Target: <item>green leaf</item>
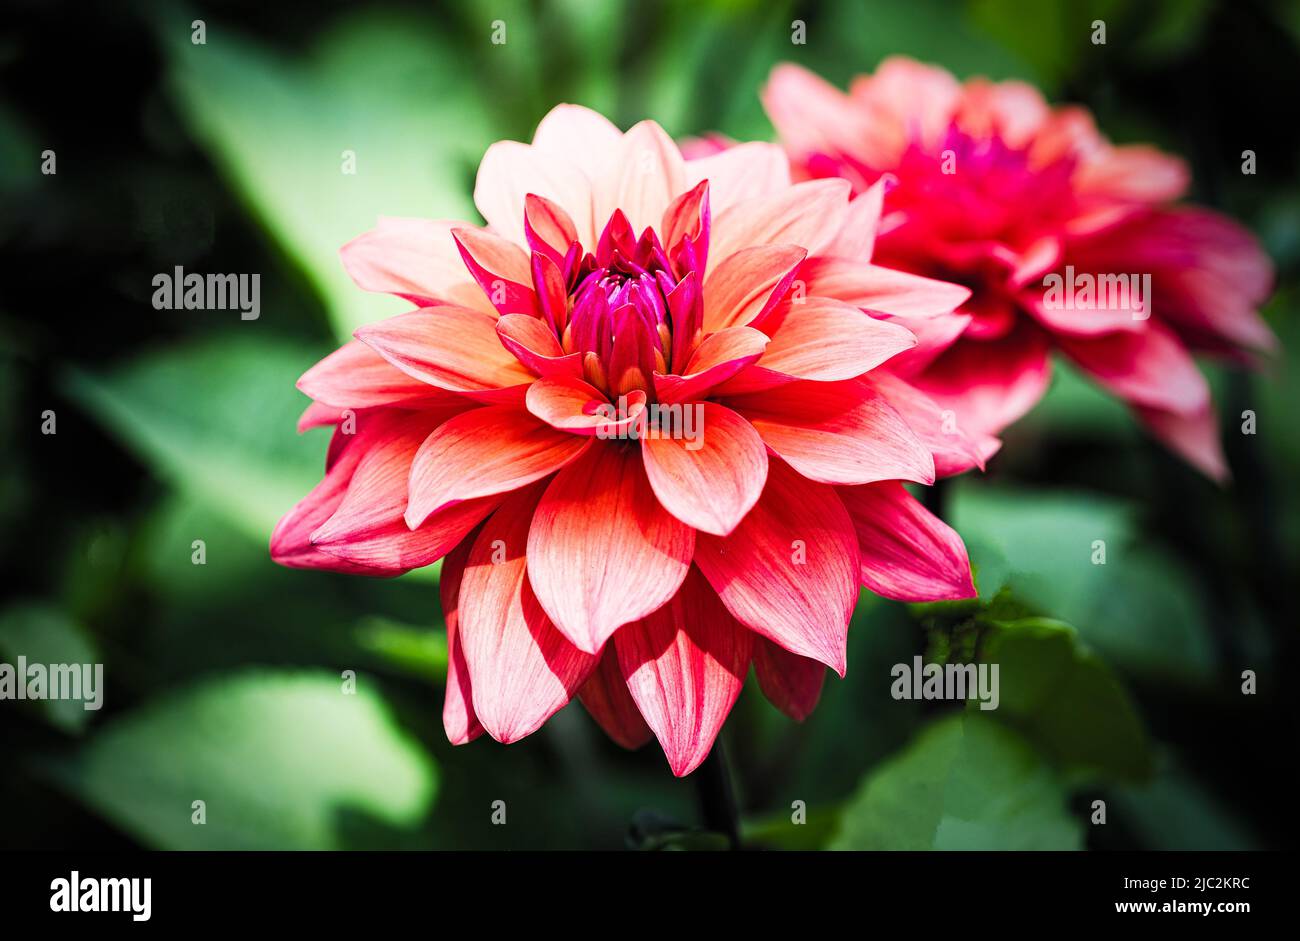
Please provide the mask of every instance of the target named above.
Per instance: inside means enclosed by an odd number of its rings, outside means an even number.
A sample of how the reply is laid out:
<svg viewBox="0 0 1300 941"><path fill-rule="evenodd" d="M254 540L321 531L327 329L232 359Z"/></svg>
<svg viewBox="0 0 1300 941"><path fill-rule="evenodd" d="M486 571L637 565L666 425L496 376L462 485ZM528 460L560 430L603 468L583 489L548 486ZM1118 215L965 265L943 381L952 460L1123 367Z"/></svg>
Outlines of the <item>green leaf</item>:
<svg viewBox="0 0 1300 941"><path fill-rule="evenodd" d="M312 353L295 344L258 338L226 336L146 354L106 375L93 375L77 370L65 374L65 390L161 476L190 497L206 501L257 541L266 542L276 521L318 482L323 472L326 435L321 429L299 436L294 427L306 401L292 383L313 360Z"/></svg>
<svg viewBox="0 0 1300 941"><path fill-rule="evenodd" d="M192 128L271 233L306 272L326 302L337 337L347 339L356 327L402 309L395 299L364 293L352 283L339 262L338 251L346 243L374 226L379 215L472 219L472 171L493 136L486 127L483 109L464 105L472 99L474 77L426 20L364 12L330 26L304 61L286 61L267 49L224 31L210 30L207 45L192 45L188 31L174 22L164 28L172 88ZM344 173L344 152L355 154L355 174Z"/></svg>
<svg viewBox="0 0 1300 941"><path fill-rule="evenodd" d="M423 821L433 801L437 774L429 757L396 725L385 703L360 679L355 695L344 694L340 678L332 674L253 671L208 681L155 702L105 725L75 756L50 768L59 784L149 847L165 849L338 849L348 845L347 833L359 820L409 830ZM205 802L206 824L192 823L197 800Z"/></svg>
<svg viewBox="0 0 1300 941"><path fill-rule="evenodd" d="M1006 727L979 715L954 715L929 726L908 748L868 775L844 811L840 831L829 848L853 850L1045 850L1078 849L1081 844L1081 827L1068 813L1063 782L1023 738Z"/></svg>
<svg viewBox="0 0 1300 941"><path fill-rule="evenodd" d="M1072 780L1102 778L1135 781L1144 779L1152 772L1149 744L1133 703L1112 672L1095 654L1080 645L1076 631L1068 625L1045 618L1028 618L1016 621L987 623L980 639L979 661L998 665L999 706L988 714L1019 729ZM980 706L972 701L967 708L976 710Z"/></svg>
<svg viewBox="0 0 1300 941"><path fill-rule="evenodd" d="M448 648L445 634L427 627L417 627L381 617L371 616L363 619L355 631L356 642L360 648L373 654L384 663L404 673L420 678L443 682L446 677L448 662Z"/></svg>
<svg viewBox="0 0 1300 941"><path fill-rule="evenodd" d="M93 640L81 625L54 606L35 602L25 602L10 607L0 614L0 653L15 666L19 657L25 657L28 663L49 666L53 664L81 665L99 663L100 658ZM94 714L94 710L87 710L85 700L47 699L34 703L49 722L65 732L80 733Z"/></svg>

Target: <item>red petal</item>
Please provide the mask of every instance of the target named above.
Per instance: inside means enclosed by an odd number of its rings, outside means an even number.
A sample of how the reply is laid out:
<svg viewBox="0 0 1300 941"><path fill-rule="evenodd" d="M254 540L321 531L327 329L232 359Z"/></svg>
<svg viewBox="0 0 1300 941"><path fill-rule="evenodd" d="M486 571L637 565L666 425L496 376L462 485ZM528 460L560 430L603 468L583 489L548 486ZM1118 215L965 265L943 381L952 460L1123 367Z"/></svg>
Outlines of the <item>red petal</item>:
<svg viewBox="0 0 1300 941"><path fill-rule="evenodd" d="M637 389L627 396L626 415L610 417L613 413L608 397L582 379L558 378L540 379L529 388L526 398L527 409L535 416L555 428L579 435L597 435L615 437L633 421L637 420L644 408L646 397L644 392Z"/></svg>
<svg viewBox="0 0 1300 941"><path fill-rule="evenodd" d="M797 382L761 393L725 399L725 403L749 419L768 446L807 478L831 484L854 484L897 479L931 483L936 479L932 454L883 396L866 384L852 381L839 383Z"/></svg>
<svg viewBox="0 0 1300 941"><path fill-rule="evenodd" d="M500 317L496 329L503 345L530 371L543 378L580 378L582 374L582 354L577 352L565 355L549 325L539 318L520 314L511 314Z"/></svg>
<svg viewBox="0 0 1300 941"><path fill-rule="evenodd" d="M782 463L774 460L769 466L767 485L758 503L727 538L698 534L695 560L730 612L744 625L797 654L818 660L844 675L848 623L858 592L859 557L858 540L849 517L833 488L806 480Z"/></svg>
<svg viewBox="0 0 1300 941"><path fill-rule="evenodd" d="M443 561L439 584L448 648L448 661L443 714L444 731L452 745L466 744L482 735L484 730L473 711L470 678L457 628L459 596L463 573L470 549L478 532L466 537Z"/></svg>
<svg viewBox="0 0 1300 941"><path fill-rule="evenodd" d="M800 264L807 257L807 250L796 245L778 244L755 246L738 251L720 263L706 278L704 288L704 331L713 332L736 326L747 326L771 306L771 298L779 300L786 292Z"/></svg>
<svg viewBox="0 0 1300 941"><path fill-rule="evenodd" d="M680 777L693 771L708 754L743 685L751 659L753 635L730 616L698 569L693 569L673 599L646 618L617 632L613 642L627 687L640 712L660 742L674 774Z"/></svg>
<svg viewBox="0 0 1300 941"><path fill-rule="evenodd" d="M873 592L893 599L907 601L934 601L976 598L968 555L959 535L908 493L899 482L888 481L864 486L839 488L839 495L855 526L860 544L862 583Z"/></svg>
<svg viewBox="0 0 1300 941"><path fill-rule="evenodd" d="M609 736L625 749L637 749L653 738L653 733L643 718L630 694L619 667L617 655L613 644L607 644L596 668L578 693L581 703Z"/></svg>
<svg viewBox="0 0 1300 941"><path fill-rule="evenodd" d="M794 654L764 638L758 638L754 651L755 672L761 689L770 702L795 721L803 721L815 708L819 700L827 667L821 662Z"/></svg>
<svg viewBox="0 0 1300 941"><path fill-rule="evenodd" d="M531 285L532 279L529 257L518 245L483 230L468 227L455 229L453 234L465 264L494 308L501 314L524 314L532 316L540 316L537 297Z"/></svg>
<svg viewBox="0 0 1300 941"><path fill-rule="evenodd" d="M316 401L342 409L356 409L386 405L410 408L455 400L455 395L412 376L397 368L364 343L354 339L327 356L304 374L297 383L298 388Z"/></svg>
<svg viewBox="0 0 1300 941"><path fill-rule="evenodd" d="M747 366L757 361L767 346L769 338L759 331L749 327L740 326L725 329L705 337L693 354L682 376L656 374L654 378L656 393L661 402L674 402L695 400L704 397L711 389L736 375Z"/></svg>

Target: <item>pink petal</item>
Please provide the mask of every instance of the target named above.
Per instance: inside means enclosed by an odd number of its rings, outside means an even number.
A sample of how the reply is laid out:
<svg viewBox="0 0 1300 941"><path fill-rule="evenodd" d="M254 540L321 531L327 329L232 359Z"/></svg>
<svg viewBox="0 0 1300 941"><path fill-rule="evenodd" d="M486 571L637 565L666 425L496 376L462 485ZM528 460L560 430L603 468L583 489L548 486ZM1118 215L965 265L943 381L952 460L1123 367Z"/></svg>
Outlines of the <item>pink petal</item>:
<svg viewBox="0 0 1300 941"><path fill-rule="evenodd" d="M444 731L452 745L466 744L482 735L484 730L473 711L470 678L457 628L459 592L466 562L477 531L465 538L443 561L439 583L440 596L446 628L448 659L443 715Z"/></svg>
<svg viewBox="0 0 1300 941"><path fill-rule="evenodd" d="M617 632L613 642L628 690L662 747L675 776L688 775L706 758L741 689L750 663L754 636L733 619L698 569L693 569L671 601L642 620Z"/></svg>
<svg viewBox="0 0 1300 941"><path fill-rule="evenodd" d="M728 537L698 534L694 559L731 614L744 625L797 654L820 661L844 676L848 623L858 593L859 553L857 537L847 512L832 488L804 479L780 461L770 462L765 490L757 504Z"/></svg>
<svg viewBox="0 0 1300 941"><path fill-rule="evenodd" d="M653 733L643 718L629 692L619 666L614 644L606 644L598 665L578 693L580 701L605 732L617 743L628 750L640 748L653 737Z"/></svg>
<svg viewBox="0 0 1300 941"><path fill-rule="evenodd" d="M472 686L475 713L490 735L506 745L532 733L568 702L595 668L597 658L579 651L563 637L547 619L529 585L525 552L535 508L543 487L539 485L513 494L487 521L469 553L460 594L458 630Z"/></svg>
<svg viewBox="0 0 1300 941"><path fill-rule="evenodd" d="M795 721L803 721L815 708L819 700L827 668L822 662L794 654L764 638L758 638L754 648L754 668L761 690L771 703Z"/></svg>
<svg viewBox="0 0 1300 941"><path fill-rule="evenodd" d="M315 548L349 562L374 568L403 571L428 565L445 555L501 501L493 496L462 502L427 519L421 529L411 532L403 518L407 503L407 486L412 460L420 445L438 424L420 411L403 415L364 449L352 444L342 457L360 456L346 493L332 515L310 535Z"/></svg>
<svg viewBox="0 0 1300 941"><path fill-rule="evenodd" d="M487 231L470 227L453 229L453 235L465 265L498 314L524 314L534 316L540 315L537 297L531 285L532 277L528 254L516 244Z"/></svg>
<svg viewBox="0 0 1300 941"><path fill-rule="evenodd" d="M461 501L513 491L551 474L573 461L591 444L591 440L551 428L527 412L507 406L477 408L450 419L431 433L420 446L410 468L409 501L404 517L410 529L418 528L430 515Z"/></svg>
<svg viewBox="0 0 1300 941"><path fill-rule="evenodd" d="M858 309L828 298L808 297L801 303L792 304L780 324L770 331L771 341L755 366L728 384L728 392L739 392L771 385L764 372L823 382L851 379L866 373L900 353L917 345L916 337L903 326L866 316Z"/></svg>
<svg viewBox="0 0 1300 941"><path fill-rule="evenodd" d="M782 141L797 159L818 153L852 153L861 142L868 139L871 131L869 117L844 93L811 72L798 66L783 63L775 67L761 94L763 104Z"/></svg>
<svg viewBox="0 0 1300 941"><path fill-rule="evenodd" d="M565 209L572 218L581 239L590 249L595 245L592 217L592 183L579 167L566 156L512 141L499 141L489 147L480 163L474 191L474 203L495 233L521 246L527 245L524 223L527 194L534 194L552 201Z"/></svg>
<svg viewBox="0 0 1300 941"><path fill-rule="evenodd" d="M397 295L419 306L454 304L487 310L491 309L466 270L451 234L453 228L470 225L464 222L411 218L381 217L376 228L347 243L340 251L343 267L363 290Z"/></svg>
<svg viewBox="0 0 1300 941"><path fill-rule="evenodd" d="M463 393L489 401L522 397L525 388L534 378L502 344L496 332L496 319L481 312L459 307L438 307L418 310L358 329L355 335L399 369L412 377L449 391Z"/></svg>
<svg viewBox="0 0 1300 941"><path fill-rule="evenodd" d="M361 341L353 340L327 356L304 374L296 384L299 389L317 401L342 409L356 409L385 405L399 406L408 408L449 402L459 397L405 373Z"/></svg>
<svg viewBox="0 0 1300 941"><path fill-rule="evenodd" d="M1187 414L1137 407L1134 411L1155 437L1205 475L1219 484L1226 484L1231 476L1222 447L1217 419L1212 405L1208 403L1203 409Z"/></svg>
<svg viewBox="0 0 1300 941"><path fill-rule="evenodd" d="M839 488L838 493L856 528L861 552L861 577L863 585L877 594L902 601L933 601L962 599L976 597L968 555L959 535L927 510L895 480L862 486Z"/></svg>
<svg viewBox="0 0 1300 941"><path fill-rule="evenodd" d="M741 249L759 245L782 244L801 246L814 255L839 230L847 210L850 185L845 180L829 179L798 183L773 196L743 201L714 216L708 265L711 269Z"/></svg>
<svg viewBox="0 0 1300 941"><path fill-rule="evenodd" d="M821 255L853 260L860 263L870 262L880 221L883 200L886 192L897 183L891 175L886 174L866 190L851 200L840 230L821 250ZM825 296L836 296L824 292L812 291Z"/></svg>
<svg viewBox="0 0 1300 941"><path fill-rule="evenodd" d="M727 328L704 338L691 357L683 376L665 376L657 374L654 378L656 393L661 402L669 403L694 400L704 397L711 389L729 379L759 359L770 340L766 335L752 328L742 326Z"/></svg>
<svg viewBox="0 0 1300 941"><path fill-rule="evenodd" d="M732 327L748 325L782 298L795 276L796 270L807 255L806 249L793 245L762 245L741 250L722 261L706 278L704 288L704 330L711 333Z"/></svg>
<svg viewBox="0 0 1300 941"><path fill-rule="evenodd" d="M596 217L598 225L611 216L615 209L621 209L638 236L644 228L658 226L665 211L676 196L687 189L683 160L677 146L658 124L647 120L634 125L623 137L614 176L607 192L597 186Z"/></svg>
<svg viewBox="0 0 1300 941"><path fill-rule="evenodd" d="M1122 332L1095 339L1057 337L1061 348L1086 372L1107 390L1133 404L1186 415L1208 408L1210 397L1208 384L1188 352L1171 332L1153 321L1147 321L1145 330L1138 332Z"/></svg>
<svg viewBox="0 0 1300 941"><path fill-rule="evenodd" d="M619 442L603 442L561 471L549 485L537 511L529 538L529 573L539 601L556 626L580 649L595 654L618 627L649 614L673 596L688 572L695 533L661 507L643 471L640 454Z"/></svg>
<svg viewBox="0 0 1300 941"><path fill-rule="evenodd" d="M504 315L497 323L496 329L502 343L526 368L540 377L549 378L580 378L582 374L582 353L564 354L558 340L548 325L539 318L521 314Z"/></svg>
<svg viewBox="0 0 1300 941"><path fill-rule="evenodd" d="M716 154L688 161L686 165L687 185L694 185L705 180L709 181L710 202L714 215L746 200L774 196L789 187L791 181L788 161L783 151L776 145L762 142L745 142Z"/></svg>
<svg viewBox="0 0 1300 941"><path fill-rule="evenodd" d="M684 523L698 530L719 535L729 534L759 498L766 478L768 459L764 443L751 424L735 412L715 403L685 403L684 409L698 409L701 416L697 439L693 442L684 438L648 437L642 438L642 453L649 482L663 507Z"/></svg>
<svg viewBox="0 0 1300 941"><path fill-rule="evenodd" d="M797 382L761 393L725 399L725 403L749 419L770 449L808 479L834 484L856 484L887 480L907 480L932 484L936 472L931 452L880 393L863 383L849 381L840 383Z"/></svg>
<svg viewBox="0 0 1300 941"><path fill-rule="evenodd" d="M612 438L634 421L638 420L645 406L646 395L638 389L627 395L627 414L612 421L609 415L612 405L604 393L580 379L557 377L537 380L527 392L526 403L529 412L554 428L578 435L599 435Z"/></svg>
<svg viewBox="0 0 1300 941"><path fill-rule="evenodd" d="M807 294L836 299L852 306L881 313L905 316L930 316L950 313L963 304L971 295L970 289L963 286L845 258L816 257L808 260L800 269L799 278L805 282Z"/></svg>
<svg viewBox="0 0 1300 941"><path fill-rule="evenodd" d="M961 473L975 467L982 469L1001 443L993 438L968 434L957 424L955 412L941 408L938 403L904 380L884 371L876 371L861 380L876 389L899 414L912 431L930 451L934 459L936 476L943 477Z"/></svg>

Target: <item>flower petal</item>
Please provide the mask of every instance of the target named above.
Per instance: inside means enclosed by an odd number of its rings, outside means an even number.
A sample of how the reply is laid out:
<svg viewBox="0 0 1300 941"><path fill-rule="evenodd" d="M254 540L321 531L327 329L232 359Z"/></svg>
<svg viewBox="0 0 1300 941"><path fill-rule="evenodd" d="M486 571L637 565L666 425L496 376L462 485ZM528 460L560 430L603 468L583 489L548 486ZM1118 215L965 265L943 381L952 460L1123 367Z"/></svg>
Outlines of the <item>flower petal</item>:
<svg viewBox="0 0 1300 941"><path fill-rule="evenodd" d="M473 710L470 679L457 627L459 594L464 570L469 553L477 532L472 532L443 561L439 582L439 589L445 625L448 650L448 661L443 712L442 716L445 734L452 745L465 744L481 736L484 730Z"/></svg>
<svg viewBox="0 0 1300 941"><path fill-rule="evenodd" d="M381 217L376 228L352 240L339 251L343 266L359 287L368 291L394 294L422 307L443 304L461 305L487 310L491 309L466 269L451 234L453 228L470 225L464 222L413 218Z"/></svg>
<svg viewBox="0 0 1300 941"><path fill-rule="evenodd" d="M626 414L618 415L604 393L580 379L557 377L538 380L529 388L526 398L527 408L532 414L553 427L573 434L615 437L630 424L638 419L644 408L646 397L644 392L636 389L626 397Z"/></svg>
<svg viewBox="0 0 1300 941"><path fill-rule="evenodd" d="M454 401L457 396L410 375L397 368L369 346L357 340L352 340L323 359L310 369L298 380L297 387L315 400L342 409L355 409L386 405L409 408Z"/></svg>
<svg viewBox="0 0 1300 941"><path fill-rule="evenodd" d="M502 344L496 332L496 319L479 311L449 306L417 310L357 329L356 336L395 366L412 377L449 391L463 393L489 401L522 397L525 388L534 378Z"/></svg>
<svg viewBox="0 0 1300 941"><path fill-rule="evenodd" d="M553 627L535 598L528 579L526 551L530 526L543 487L539 485L512 494L488 520L471 548L464 572L460 594L458 631L470 675L475 712L486 730L495 740L508 744L531 734L568 702L596 666L597 657L579 651Z"/></svg>
<svg viewBox="0 0 1300 941"><path fill-rule="evenodd" d="M760 358L770 339L759 331L749 327L740 326L725 329L705 337L693 354L682 376L656 374L654 380L656 393L660 401L669 403L702 398L713 388L729 379Z"/></svg>
<svg viewBox="0 0 1300 941"><path fill-rule="evenodd" d="M568 157L514 141L500 141L491 145L485 153L478 170L474 192L474 203L495 233L521 246L528 245L524 228L526 196L531 193L548 199L562 207L569 213L584 244L590 249L595 246L592 216L592 182Z"/></svg>
<svg viewBox="0 0 1300 941"><path fill-rule="evenodd" d="M647 120L634 125L623 137L614 179L608 192L603 192L598 185L595 217L599 224L610 217L615 209L621 209L638 236L645 228L659 225L665 211L676 196L686 190L684 163L677 146L657 123Z"/></svg>
<svg viewBox="0 0 1300 941"><path fill-rule="evenodd" d="M693 186L705 180L709 181L710 205L714 214L747 200L773 196L788 188L791 182L788 160L779 146L764 142L744 142L712 155L688 161L686 165L687 185Z"/></svg>
<svg viewBox="0 0 1300 941"><path fill-rule="evenodd" d="M1217 417L1211 403L1202 409L1189 414L1138 407L1133 410L1155 437L1205 475L1221 485L1227 483L1231 475L1221 443Z"/></svg>
<svg viewBox="0 0 1300 941"><path fill-rule="evenodd" d="M843 677L846 666L846 644L849 619L857 596L860 561L857 536L847 512L832 488L802 478L779 460L770 462L764 495L728 537L698 534L694 559L731 614L741 623L792 652L824 663Z"/></svg>
<svg viewBox="0 0 1300 941"><path fill-rule="evenodd" d="M983 471L986 462L997 450L1001 443L996 438L968 434L958 425L956 413L950 409L943 409L932 399L906 381L885 371L876 371L860 380L877 390L899 414L911 430L930 451L934 459L936 477L951 476L977 467Z"/></svg>
<svg viewBox="0 0 1300 941"><path fill-rule="evenodd" d="M798 183L772 196L746 200L714 214L709 259L710 269L736 252L748 247L772 244L798 245L815 255L839 228L847 211L850 184L846 180L828 179Z"/></svg>
<svg viewBox="0 0 1300 941"><path fill-rule="evenodd" d="M865 263L859 260L834 257L816 257L808 260L800 269L799 278L805 282L807 294L836 299L857 308L883 313L906 316L931 316L950 313L963 304L971 295L971 290L964 286Z"/></svg>
<svg viewBox="0 0 1300 941"><path fill-rule="evenodd" d="M679 520L696 529L718 535L729 534L760 497L766 477L768 459L764 443L752 425L734 411L715 403L685 403L682 408L700 416L696 438L643 436L642 451L647 477L660 503Z"/></svg>
<svg viewBox="0 0 1300 941"><path fill-rule="evenodd" d="M650 740L654 734L645 721L630 694L620 669L614 643L605 646L598 665L578 693L581 703L606 733L619 745L628 749L638 749Z"/></svg>
<svg viewBox="0 0 1300 941"><path fill-rule="evenodd" d="M488 300L499 314L522 314L539 317L540 311L536 294L531 285L532 277L528 254L516 244L485 230L469 227L459 227L452 233L466 268L474 278Z"/></svg>
<svg viewBox="0 0 1300 941"><path fill-rule="evenodd" d="M550 327L542 319L522 314L510 314L501 317L496 326L497 333L503 345L529 370L543 378L580 378L582 374L582 354L578 352L565 355Z"/></svg>
<svg viewBox="0 0 1300 941"><path fill-rule="evenodd" d="M754 668L761 690L771 703L795 721L803 721L815 708L819 700L826 672L826 665L814 659L799 656L760 636L754 646Z"/></svg>
<svg viewBox="0 0 1300 941"><path fill-rule="evenodd" d="M1210 399L1208 384L1186 349L1168 329L1149 320L1144 331L1136 332L1120 332L1104 337L1092 339L1058 336L1061 347L1081 368L1107 390L1132 404L1185 415L1197 413L1208 407Z"/></svg>
<svg viewBox="0 0 1300 941"><path fill-rule="evenodd" d="M433 431L420 446L410 467L409 500L404 516L409 528L416 529L432 514L461 501L515 490L549 475L576 459L591 444L591 440L551 428L527 412L510 406L480 407L452 418Z"/></svg>
<svg viewBox="0 0 1300 941"><path fill-rule="evenodd" d="M731 327L748 325L784 296L807 252L799 246L779 244L755 246L738 251L723 261L706 277L704 291L704 331L711 333Z"/></svg>
<svg viewBox="0 0 1300 941"><path fill-rule="evenodd" d="M967 551L959 535L927 510L895 480L861 486L839 488L838 493L856 528L860 545L862 583L873 592L893 599L907 601L934 601L976 598Z"/></svg>
<svg viewBox="0 0 1300 941"><path fill-rule="evenodd" d="M528 547L530 577L540 603L557 627L580 649L596 653L618 627L649 614L673 596L687 573L694 543L694 532L662 508L647 481L639 452L619 442L603 442L560 472L548 487L536 513Z"/></svg>
<svg viewBox="0 0 1300 941"><path fill-rule="evenodd" d="M749 419L770 449L809 479L831 484L855 484L898 479L932 484L936 474L931 452L881 394L864 383L850 381L839 383L797 382L761 393L724 399L724 403Z"/></svg>
<svg viewBox="0 0 1300 941"><path fill-rule="evenodd" d="M677 593L665 606L614 635L613 643L631 696L661 744L674 775L681 777L693 771L707 756L742 687L749 668L754 635L734 620L698 569L693 568Z"/></svg>

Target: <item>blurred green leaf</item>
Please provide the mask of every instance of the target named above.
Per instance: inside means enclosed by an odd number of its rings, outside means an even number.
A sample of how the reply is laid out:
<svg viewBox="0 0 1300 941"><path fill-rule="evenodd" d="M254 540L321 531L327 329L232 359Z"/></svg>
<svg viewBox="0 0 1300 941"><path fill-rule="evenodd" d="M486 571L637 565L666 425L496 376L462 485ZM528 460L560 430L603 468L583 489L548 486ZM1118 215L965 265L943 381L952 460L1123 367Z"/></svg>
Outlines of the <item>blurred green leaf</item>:
<svg viewBox="0 0 1300 941"><path fill-rule="evenodd" d="M1186 770L1171 760L1164 762L1157 776L1143 787L1125 788L1116 794L1112 821L1136 832L1143 847L1151 850L1226 851L1256 850L1262 848L1259 841L1235 812Z"/></svg>
<svg viewBox="0 0 1300 941"><path fill-rule="evenodd" d="M1067 811L1064 788L1048 764L1018 734L991 720L977 715L954 715L929 726L905 751L885 763L867 777L843 813L841 829L829 848L851 850L1045 850L1078 849L1081 844L1081 827Z"/></svg>
<svg viewBox="0 0 1300 941"><path fill-rule="evenodd" d="M448 663L448 648L445 634L428 627L417 627L385 618L372 616L364 618L355 630L357 645L362 649L375 655L384 663L415 677L440 681L445 680Z"/></svg>
<svg viewBox="0 0 1300 941"><path fill-rule="evenodd" d="M98 812L151 847L165 849L337 849L347 845L347 830L362 819L408 830L422 822L433 800L438 778L432 761L394 722L387 706L361 678L354 695L344 695L338 675L257 671L219 678L184 690L111 722L70 759L50 766L57 781ZM205 802L206 824L192 823L193 801Z"/></svg>
<svg viewBox="0 0 1300 941"><path fill-rule="evenodd" d="M1076 631L1068 625L1045 618L1028 618L1016 621L988 623L980 638L979 661L998 665L1000 702L992 716L1020 730L1072 780L1099 778L1142 781L1151 771L1149 744L1131 699L1107 666L1096 655L1080 646ZM980 706L972 700L967 709L977 710Z"/></svg>
<svg viewBox="0 0 1300 941"><path fill-rule="evenodd" d="M210 29L206 45L192 45L188 29L170 18L165 33L173 89L194 130L270 232L307 273L326 302L337 337L348 338L356 327L402 309L395 299L366 294L354 285L339 263L338 251L345 243L373 227L379 215L472 219L472 172L492 136L486 128L486 109L468 106L475 92L474 77L426 20L369 12L350 15L329 27L305 62L289 61L259 45L219 29ZM355 154L355 175L342 172L346 151Z"/></svg>
<svg viewBox="0 0 1300 941"><path fill-rule="evenodd" d="M11 664L16 664L18 656L25 657L28 663L81 665L98 663L100 658L93 640L81 625L54 606L37 602L23 602L7 608L0 616L0 655L4 655ZM80 733L95 711L86 709L84 700L46 699L35 704L52 725L66 732ZM103 696L102 688L97 692Z"/></svg>
<svg viewBox="0 0 1300 941"><path fill-rule="evenodd" d="M313 356L299 345L250 337L212 339L147 354L103 376L73 370L65 375L66 392L99 420L163 478L190 496L209 502L254 539L265 543L276 521L318 482L324 469L325 436L319 429L300 436L293 429L306 400L293 389L293 380L311 363Z"/></svg>

